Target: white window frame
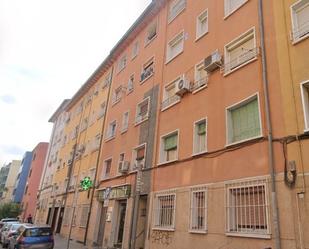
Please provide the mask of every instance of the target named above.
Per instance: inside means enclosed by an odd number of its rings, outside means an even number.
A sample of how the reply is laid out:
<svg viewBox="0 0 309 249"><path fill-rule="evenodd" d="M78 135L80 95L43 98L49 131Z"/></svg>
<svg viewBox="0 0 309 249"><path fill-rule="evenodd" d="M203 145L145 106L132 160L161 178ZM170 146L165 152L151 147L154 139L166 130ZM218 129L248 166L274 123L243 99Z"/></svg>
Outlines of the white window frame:
<svg viewBox="0 0 309 249"><path fill-rule="evenodd" d="M165 89L171 88L174 84L175 89L177 83L181 78L181 76L178 76L177 78L170 82L165 85L163 91L163 96L161 106L161 111L163 111L175 105L181 101L181 97L175 94L171 97L168 98L167 96L167 92L169 92Z"/></svg>
<svg viewBox="0 0 309 249"><path fill-rule="evenodd" d="M106 136L106 141L108 141L114 138L115 138L117 130L117 122L118 121L114 120L110 122L109 122L107 131ZM115 134L111 134L111 126L114 122L115 124Z"/></svg>
<svg viewBox="0 0 309 249"><path fill-rule="evenodd" d="M191 187L190 192L190 212L189 231L191 233L207 233L207 222L208 216L207 218L208 212L208 199L207 201L208 195L208 190L207 186L203 185L204 186L195 186ZM194 209L196 209L197 208L193 206L194 204L194 194L197 193L201 193L199 192L204 192L205 202L204 212L205 223L203 228L194 228L193 225L193 221Z"/></svg>
<svg viewBox="0 0 309 249"><path fill-rule="evenodd" d="M118 169L117 170L118 174L121 174L120 169L120 163L121 163L125 161L125 152L120 152L122 153L119 153L118 165ZM122 155L123 155L123 159L121 162L120 157Z"/></svg>
<svg viewBox="0 0 309 249"><path fill-rule="evenodd" d="M138 170L138 167L134 165L137 165L137 159L136 161L137 154L137 150L143 147L145 148L144 151L145 151L144 154L143 164L144 164L143 168L145 168L146 164L145 166L146 161L147 149L147 143L143 143L139 145L134 148L132 152L132 170L134 171Z"/></svg>
<svg viewBox="0 0 309 249"><path fill-rule="evenodd" d="M264 177L256 177L254 178L250 178L238 180L234 180L225 182L225 200L226 234L228 236L248 237L259 238L263 238L270 239L271 237L270 208L268 186L268 179ZM257 231L254 230L250 231L247 227L247 231L234 231L233 224L237 223L236 219L237 219L236 215L233 215L234 212L237 207L230 206L233 196L231 196L231 190L236 189L244 189L252 187L259 187L262 186L264 187L265 204L264 202L265 212L264 214L267 227L265 230ZM248 206L243 207L248 209ZM257 204L259 207L260 203Z"/></svg>
<svg viewBox="0 0 309 249"><path fill-rule="evenodd" d="M228 2L232 0L224 0L224 15L225 13L224 19L228 18L231 15L239 9L249 1L250 0L242 0L244 1L235 8L233 9L228 8L228 6L230 3Z"/></svg>
<svg viewBox="0 0 309 249"><path fill-rule="evenodd" d="M206 74L206 77L199 79L198 74L198 72L201 70L199 69L204 70L204 60L201 61L195 65L194 80L194 84L193 82L191 89L192 87L192 94L194 94L207 87L208 79L208 74L205 70Z"/></svg>
<svg viewBox="0 0 309 249"><path fill-rule="evenodd" d="M205 10L197 16L196 21L196 41L197 41L207 34L208 32L209 19L208 14L208 9ZM203 32L201 32L201 24L206 18L206 30Z"/></svg>
<svg viewBox="0 0 309 249"><path fill-rule="evenodd" d="M121 56L118 62L117 69L118 69L118 73L119 73L125 69L127 64L127 55L125 54Z"/></svg>
<svg viewBox="0 0 309 249"><path fill-rule="evenodd" d="M253 140L259 138L263 136L263 132L262 119L260 103L259 94L257 93L254 94L234 104L227 107L226 110L226 147L248 141ZM259 118L260 130L260 134L259 134L256 136L238 141L234 142L230 142L231 138L229 132L230 127L229 127L231 119L231 115L230 111L232 111L232 110L240 107L250 102L256 98L258 103Z"/></svg>
<svg viewBox="0 0 309 249"><path fill-rule="evenodd" d="M301 90L301 94L302 102L304 117L304 132L309 132L309 95L309 80L307 80L300 83Z"/></svg>
<svg viewBox="0 0 309 249"><path fill-rule="evenodd" d="M112 157L108 157L110 158L106 158L103 162L103 169L101 179L106 179L110 177L111 173L112 165L113 161ZM109 175L106 175L107 163L109 161L111 161L111 165Z"/></svg>
<svg viewBox="0 0 309 249"><path fill-rule="evenodd" d="M151 64L152 66L152 73L150 70L150 74L146 77L144 79L140 78L140 84L142 84L154 75L155 69L155 63L154 56L151 57L151 58L146 61L147 62L143 64L141 71L141 77L142 75L145 71L145 69L149 67Z"/></svg>
<svg viewBox="0 0 309 249"><path fill-rule="evenodd" d="M166 63L164 64L167 64L177 57L178 55L182 54L184 50L185 34L184 30L183 30L178 33L170 40L168 42L166 50ZM172 54L171 53L172 48L176 46L175 45L179 44L180 43L182 48L181 49L178 53Z"/></svg>
<svg viewBox="0 0 309 249"><path fill-rule="evenodd" d="M133 73L129 78L127 88L127 95L134 91L134 86L135 76ZM131 88L130 89L130 84L132 84Z"/></svg>
<svg viewBox="0 0 309 249"><path fill-rule="evenodd" d="M185 10L186 6L186 0L175 0L171 2L168 7L168 24L170 23L179 15ZM171 9L178 4L180 4L180 7L176 12L172 13Z"/></svg>
<svg viewBox="0 0 309 249"><path fill-rule="evenodd" d="M133 60L136 56L137 58L137 56L139 53L139 48L140 44L139 46L139 41L135 41L133 44L132 49L132 53L131 60Z"/></svg>
<svg viewBox="0 0 309 249"><path fill-rule="evenodd" d="M147 29L146 30L145 43L145 47L149 44L157 37L158 33L158 20L156 20L154 21L148 25ZM149 30L153 27L155 26L155 34L152 38L151 36L151 39L148 39L149 35Z"/></svg>
<svg viewBox="0 0 309 249"><path fill-rule="evenodd" d="M144 99L137 104L136 110L135 121L135 125L138 125L147 120L148 120L150 111L150 97L148 97ZM145 102L147 102L148 110L147 109L147 114L144 116L139 115L140 106Z"/></svg>
<svg viewBox="0 0 309 249"><path fill-rule="evenodd" d="M290 6L291 18L292 26L291 35L292 43L295 44L309 37L309 32L303 36L299 37L298 32L299 34L299 27L297 21L297 16L296 11L301 8L302 8L307 5L309 5L309 2L305 3L307 1L305 0L299 0ZM309 22L306 26L309 31Z"/></svg>
<svg viewBox="0 0 309 249"><path fill-rule="evenodd" d="M258 47L257 49L256 34L255 27L253 27L248 30L237 37L224 46L224 63L225 61L224 69L224 76L226 76L235 71L256 60L259 52ZM254 46L251 51L246 52L248 53L243 53L243 55L241 56L248 55L252 57L242 63L237 64L237 66L236 66L231 69L230 66L231 62L230 57L230 51L240 46L244 43L250 39L247 38L252 36L253 35Z"/></svg>
<svg viewBox="0 0 309 249"><path fill-rule="evenodd" d="M130 111L129 110L125 112L124 112L122 116L122 124L121 133L125 133L128 129L129 125L129 115ZM126 114L127 116L127 123L125 126L124 119Z"/></svg>
<svg viewBox="0 0 309 249"><path fill-rule="evenodd" d="M193 155L198 155L207 152L207 143L208 127L208 121L206 116L205 118L203 118L194 122L193 127ZM203 151L197 152L196 147L197 139L197 135L196 133L197 127L200 123L204 122L205 120L205 126L206 131L205 138L205 149Z"/></svg>
<svg viewBox="0 0 309 249"><path fill-rule="evenodd" d="M177 198L176 191L174 190L167 190L169 191L164 191L156 193L155 192L154 199L154 204L153 211L154 209L153 218L153 224L152 229L155 230L174 231L175 229L176 212ZM172 224L169 226L165 226L160 224L160 203L159 199L163 197L173 197L171 204L173 204L173 208L172 213L173 217L172 218Z"/></svg>
<svg viewBox="0 0 309 249"><path fill-rule="evenodd" d="M120 87L115 88L112 96L112 106L120 102L122 97L122 85L118 86ZM118 94L119 92L119 96L117 99Z"/></svg>
<svg viewBox="0 0 309 249"><path fill-rule="evenodd" d="M160 152L159 159L159 165L165 164L173 162L178 161L179 157L179 144L180 130L178 129L175 130L165 134L160 137L160 149L159 154ZM176 158L172 160L167 161L165 157L166 156L164 150L164 142L166 138L177 133L177 147Z"/></svg>

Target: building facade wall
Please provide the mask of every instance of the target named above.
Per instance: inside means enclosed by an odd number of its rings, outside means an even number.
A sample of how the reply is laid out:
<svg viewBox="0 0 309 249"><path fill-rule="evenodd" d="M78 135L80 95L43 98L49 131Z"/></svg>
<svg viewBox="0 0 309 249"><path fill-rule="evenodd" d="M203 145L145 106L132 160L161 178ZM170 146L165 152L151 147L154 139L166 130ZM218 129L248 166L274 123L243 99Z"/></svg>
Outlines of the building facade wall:
<svg viewBox="0 0 309 249"><path fill-rule="evenodd" d="M6 189L5 196L3 201L6 202L10 202L12 198L12 196L14 189L18 173L21 165L21 161L17 160L13 160L10 164L10 168L7 179L5 187Z"/></svg>

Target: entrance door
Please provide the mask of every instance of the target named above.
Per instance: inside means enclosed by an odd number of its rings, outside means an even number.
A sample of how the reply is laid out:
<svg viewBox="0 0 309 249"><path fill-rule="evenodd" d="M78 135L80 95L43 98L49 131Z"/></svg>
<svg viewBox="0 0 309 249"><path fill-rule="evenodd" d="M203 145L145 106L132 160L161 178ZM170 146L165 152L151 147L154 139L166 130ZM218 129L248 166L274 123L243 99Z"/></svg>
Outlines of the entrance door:
<svg viewBox="0 0 309 249"><path fill-rule="evenodd" d="M57 226L56 233L60 233L61 229L62 223L64 212L64 208L63 206L60 210L58 221Z"/></svg>
<svg viewBox="0 0 309 249"><path fill-rule="evenodd" d="M135 244L135 248L144 248L145 237L146 233L147 209L147 195L144 195L140 197L138 211L138 215L137 228L135 236L136 241Z"/></svg>
<svg viewBox="0 0 309 249"><path fill-rule="evenodd" d="M50 220L51 212L51 208L48 209L47 221L46 219L46 224L50 225Z"/></svg>
<svg viewBox="0 0 309 249"><path fill-rule="evenodd" d="M104 237L104 232L106 219L107 207L103 207L103 203L102 203L100 219L99 228L98 234L97 241L98 246L102 246Z"/></svg>
<svg viewBox="0 0 309 249"><path fill-rule="evenodd" d="M55 225L58 213L59 208L57 207L55 207L54 209L52 221L51 227L53 232L55 228Z"/></svg>
<svg viewBox="0 0 309 249"><path fill-rule="evenodd" d="M119 248L123 247L122 246L124 231L125 219L126 209L126 205L127 205L126 201L121 201L123 202L119 202L118 211L118 223L116 236L116 240L115 247Z"/></svg>

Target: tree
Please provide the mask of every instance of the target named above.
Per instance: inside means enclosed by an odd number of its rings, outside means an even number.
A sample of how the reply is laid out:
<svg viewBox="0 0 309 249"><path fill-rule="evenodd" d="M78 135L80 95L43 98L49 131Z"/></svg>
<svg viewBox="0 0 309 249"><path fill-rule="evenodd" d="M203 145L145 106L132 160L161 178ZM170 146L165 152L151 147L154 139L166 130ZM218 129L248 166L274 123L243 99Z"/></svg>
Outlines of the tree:
<svg viewBox="0 0 309 249"><path fill-rule="evenodd" d="M20 204L14 203L10 202L12 203L5 203L0 205L0 219L7 218L14 218L18 217L21 213L22 212L22 208L21 208Z"/></svg>

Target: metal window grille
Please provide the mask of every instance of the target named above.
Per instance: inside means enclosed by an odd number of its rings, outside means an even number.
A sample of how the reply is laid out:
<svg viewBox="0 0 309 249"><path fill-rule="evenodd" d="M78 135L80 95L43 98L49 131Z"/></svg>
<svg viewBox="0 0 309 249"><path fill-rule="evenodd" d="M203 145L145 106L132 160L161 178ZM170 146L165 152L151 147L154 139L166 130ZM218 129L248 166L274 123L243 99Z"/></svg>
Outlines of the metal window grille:
<svg viewBox="0 0 309 249"><path fill-rule="evenodd" d="M154 221L154 227L156 228L169 229L174 229L175 217L176 200L176 196L175 192L167 192L165 193L161 193L156 195L155 197L155 201L154 206L155 204L154 211L154 216L155 214Z"/></svg>
<svg viewBox="0 0 309 249"><path fill-rule="evenodd" d="M190 218L190 230L197 231L206 231L207 227L207 191L206 187L196 187L191 189L191 193Z"/></svg>
<svg viewBox="0 0 309 249"><path fill-rule="evenodd" d="M82 227L86 227L88 218L89 210L89 206L87 205L83 206L82 205L81 210L80 222L79 226Z"/></svg>
<svg viewBox="0 0 309 249"><path fill-rule="evenodd" d="M266 178L262 180L257 180L233 183L226 185L226 227L228 233L253 234L264 235L270 233L269 220L269 206L267 190L267 183Z"/></svg>

